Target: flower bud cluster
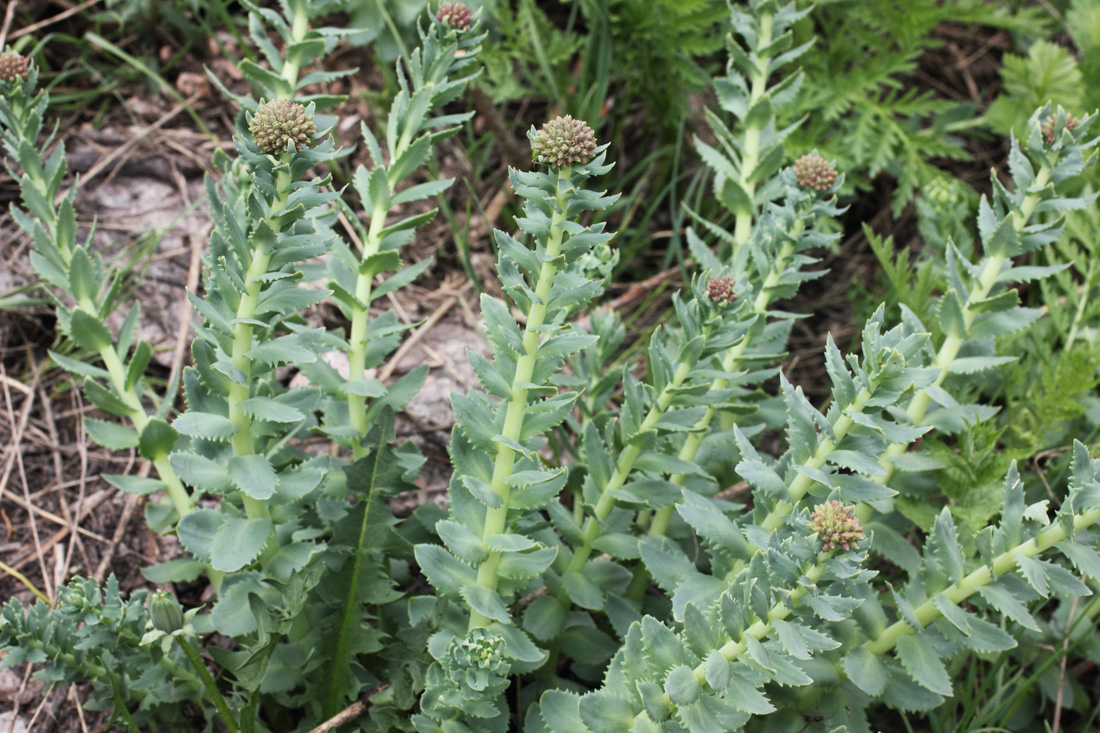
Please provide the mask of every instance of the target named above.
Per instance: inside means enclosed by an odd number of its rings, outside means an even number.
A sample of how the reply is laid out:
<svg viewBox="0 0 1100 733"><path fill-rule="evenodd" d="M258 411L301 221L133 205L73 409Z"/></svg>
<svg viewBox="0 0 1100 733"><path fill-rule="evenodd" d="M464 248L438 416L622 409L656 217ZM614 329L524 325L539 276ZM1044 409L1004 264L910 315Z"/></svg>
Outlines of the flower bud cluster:
<svg viewBox="0 0 1100 733"><path fill-rule="evenodd" d="M723 277L712 278L708 283L706 291L708 298L714 303L720 305L731 305L738 295L734 290L734 279L728 276L721 276Z"/></svg>
<svg viewBox="0 0 1100 733"><path fill-rule="evenodd" d="M824 191L834 186L838 179L838 175L833 165L824 159L816 151L802 156L794 164L794 173L797 182L804 187L819 191Z"/></svg>
<svg viewBox="0 0 1100 733"><path fill-rule="evenodd" d="M1055 130L1058 114L1052 114L1041 124L1041 130L1044 138L1047 144L1053 144L1055 139ZM1080 119L1069 113L1065 113L1065 131L1072 131L1080 123Z"/></svg>
<svg viewBox="0 0 1100 733"><path fill-rule="evenodd" d="M853 515L853 507L838 501L830 501L816 506L811 519L811 529L824 543L823 552L828 552L838 547L845 550L858 549L858 543L866 538L860 520Z"/></svg>
<svg viewBox="0 0 1100 733"><path fill-rule="evenodd" d="M449 25L457 31L461 32L467 30L473 22L473 14L469 7L462 3L458 2L445 2L441 4L436 16L438 20Z"/></svg>
<svg viewBox="0 0 1100 733"><path fill-rule="evenodd" d="M306 145L317 131L311 114L301 105L285 98L261 103L252 119L249 128L257 145L262 152L276 154L286 151L292 142L299 152Z"/></svg>
<svg viewBox="0 0 1100 733"><path fill-rule="evenodd" d="M12 52L4 52L0 54L0 80L10 82L21 81L27 76L27 59L18 53Z"/></svg>
<svg viewBox="0 0 1100 733"><path fill-rule="evenodd" d="M570 115L556 117L546 123L532 138L532 152L534 160L554 168L563 168L586 163L592 159L596 145L594 133L586 122L575 119Z"/></svg>

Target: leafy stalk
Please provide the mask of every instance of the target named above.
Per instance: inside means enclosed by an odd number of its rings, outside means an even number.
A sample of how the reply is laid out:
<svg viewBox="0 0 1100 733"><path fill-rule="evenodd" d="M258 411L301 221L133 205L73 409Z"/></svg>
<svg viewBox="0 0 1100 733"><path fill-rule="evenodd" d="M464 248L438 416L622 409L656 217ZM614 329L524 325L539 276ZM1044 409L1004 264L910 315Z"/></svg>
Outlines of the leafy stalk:
<svg viewBox="0 0 1100 733"><path fill-rule="evenodd" d="M453 100L480 71L466 71L476 63L485 34L478 34L475 26L458 27L432 17L428 31L420 30L422 44L409 58L407 75L399 61L398 74L400 89L391 106L386 137L390 163L386 165L379 142L365 125L361 129L374 168L359 167L352 182L369 212L369 228L358 227L363 249L356 267L333 272L336 287L352 278L350 269L354 269L354 287L339 294L349 312L348 353L350 382L360 384L367 368L369 339L369 309L375 276L400 264L395 248L408 241L416 227L435 217L436 209L387 225L387 215L403 205L441 194L454 182L449 179L419 184L398 192L398 185L420 169L431 155L433 144L456 133L472 113L432 116L445 104ZM351 426L362 439L369 429L371 413L367 410L365 390L349 385L345 392ZM366 453L358 440L351 445L356 459ZM414 276L428 263L423 263L403 276Z"/></svg>
<svg viewBox="0 0 1100 733"><path fill-rule="evenodd" d="M533 282L535 292L526 318L522 342L522 352L517 361L506 404L502 432L503 439L494 459L490 487L500 499L499 505L486 509L481 535L482 542L505 532L511 492L510 480L515 466L516 452L512 445L520 441L528 403L528 388L533 376L540 340L540 332L546 321L548 300L553 282L561 267L560 259L565 235L565 225L573 174L572 167L566 166L557 171L553 201L553 208L545 250L539 271ZM488 558L478 569L477 586L496 591L498 583L501 552L490 552ZM489 619L475 608L470 615L470 630L488 625Z"/></svg>
<svg viewBox="0 0 1100 733"><path fill-rule="evenodd" d="M506 606L513 595L549 567L558 550L522 533L542 505L554 498L568 480L564 469L545 469L537 454L546 433L564 420L578 395L558 392L549 384L565 358L592 343L593 337L564 322L568 315L599 293L600 285L584 276L581 261L595 247L603 247L611 237L600 225L582 226L574 221L583 212L603 209L615 199L583 189L583 180L610 170L586 123L568 117L557 118L530 136L537 159L551 167L550 173L510 171L511 187L525 200L524 217L517 220L535 244L532 250L507 234L496 232L501 278L507 294L526 316L522 331L501 302L485 294L481 300L494 358L491 362L470 352L471 362L484 387L501 401L495 403L479 391L451 397L458 421L450 446L456 469L451 483L452 517L435 525L446 547L418 544L415 555L422 571L440 595L460 597L469 611L468 621L446 623L429 649L437 661L429 670L424 710L435 721L456 716L477 718L479 729L504 730L508 722L497 701L510 671L535 668L547 658L512 622ZM433 730L439 725L424 719L418 726ZM469 666L478 658L481 672Z"/></svg>
<svg viewBox="0 0 1100 733"><path fill-rule="evenodd" d="M777 113L797 95L803 79L802 72L782 74L781 70L809 50L812 42L792 48L791 26L812 11L812 5L801 10L792 2L784 5L776 0L752 0L745 9L731 4L733 30L727 44L730 56L727 77L716 81L715 88L720 106L742 124L736 135L718 116L708 110L707 120L719 143L717 149L695 137L695 144L704 162L715 173L714 188L717 197L735 216L735 226L731 242L734 253L750 239L758 213L766 202L777 194L775 174L784 162L784 140L800 123L777 130ZM770 79L778 79L769 87Z"/></svg>
<svg viewBox="0 0 1100 733"><path fill-rule="evenodd" d="M64 143L59 141L51 154L45 154L54 145L54 133L39 143L50 95L37 89L37 67L24 64L24 76L0 83L0 121L5 149L22 170L21 174L8 167L20 186L26 210L12 208L13 218L36 246L30 260L39 276L55 290L51 292L62 329L76 346L98 355L106 369L100 369L60 354L51 354L62 367L84 380L85 391L92 403L111 413L126 417L134 427L133 431L94 418L84 421L90 437L111 449L135 447L156 466L160 482L150 481L141 487L141 494L165 488L177 515L182 516L191 510L192 500L166 458L173 441L161 434L160 410L150 415L142 401L142 396L156 397L141 378L153 352L147 342L137 342L132 357L126 359L137 324L137 305L129 314L123 329L116 338L105 327L105 320L116 307L123 284L122 272L109 272L102 256L91 247L91 233L85 243L77 244L75 198L79 189L78 181L62 194L61 189L67 169ZM121 488L132 489L134 484L125 477L115 477ZM105 379L110 389L102 387L96 379ZM64 296L71 298L76 308L69 306Z"/></svg>

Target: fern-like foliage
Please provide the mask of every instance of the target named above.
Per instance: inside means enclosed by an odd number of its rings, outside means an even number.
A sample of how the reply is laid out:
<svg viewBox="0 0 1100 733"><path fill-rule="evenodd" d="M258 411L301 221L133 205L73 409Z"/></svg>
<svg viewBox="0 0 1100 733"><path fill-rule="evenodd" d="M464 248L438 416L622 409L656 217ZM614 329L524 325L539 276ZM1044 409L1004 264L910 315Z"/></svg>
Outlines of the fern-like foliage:
<svg viewBox="0 0 1100 733"><path fill-rule="evenodd" d="M795 154L817 148L849 174L849 185L861 188L882 171L898 180L892 207L896 215L924 186L946 177L932 162L933 158L965 159L958 135L974 125L969 119L973 111L928 92L917 91L910 78L922 53L941 44L930 32L940 23L976 24L1026 32L1042 26L1042 15L1035 11L1016 12L981 0L968 0L946 4L925 0L900 4L884 0L853 2L849 0L827 0L815 3L817 9L801 29L822 39L803 61L808 77L804 93L799 96L791 118L809 117L790 142ZM1028 112L1049 100L1023 106Z"/></svg>

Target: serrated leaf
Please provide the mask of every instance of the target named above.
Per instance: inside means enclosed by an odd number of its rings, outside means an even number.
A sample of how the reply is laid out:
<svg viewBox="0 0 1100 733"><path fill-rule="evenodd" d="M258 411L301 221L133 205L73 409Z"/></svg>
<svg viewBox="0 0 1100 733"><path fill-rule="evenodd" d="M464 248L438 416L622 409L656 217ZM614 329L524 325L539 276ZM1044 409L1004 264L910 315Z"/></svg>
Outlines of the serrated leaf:
<svg viewBox="0 0 1100 733"><path fill-rule="evenodd" d="M240 430L235 424L227 418L220 415L202 412L193 412L189 411L176 419L171 425L180 433L190 437L219 442L227 442Z"/></svg>
<svg viewBox="0 0 1100 733"><path fill-rule="evenodd" d="M442 594L457 595L464 586L476 584L476 573L473 568L460 561L442 546L422 544L415 547L415 558L422 572L435 589Z"/></svg>
<svg viewBox="0 0 1100 733"><path fill-rule="evenodd" d="M176 452L169 456L170 463L175 471L184 482L202 491L220 494L230 489L230 480L226 468L219 463L198 454L187 452Z"/></svg>
<svg viewBox="0 0 1100 733"><path fill-rule="evenodd" d="M562 577L562 585L572 601L578 606L592 610L602 610L604 603L603 594L598 586L588 577L578 572L567 572Z"/></svg>
<svg viewBox="0 0 1100 733"><path fill-rule="evenodd" d="M754 715L767 715L777 709L760 690L740 673L734 672L731 676L727 691L726 699L733 703L737 708Z"/></svg>
<svg viewBox="0 0 1100 733"><path fill-rule="evenodd" d="M504 605L497 592L486 587L475 585L468 585L460 588L460 594L473 610L490 619L508 624L511 620L508 610Z"/></svg>
<svg viewBox="0 0 1100 733"><path fill-rule="evenodd" d="M177 529L177 534L181 543L185 549L198 559L206 561L210 561L210 550L216 533L226 519L226 515L219 510L207 508L200 508L192 511L180 519Z"/></svg>
<svg viewBox="0 0 1100 733"><path fill-rule="evenodd" d="M153 351L151 346L145 341L139 341L134 350L127 368L124 386L125 390L132 390L143 376L153 356Z"/></svg>
<svg viewBox="0 0 1100 733"><path fill-rule="evenodd" d="M223 572L235 572L241 570L259 557L272 535L273 527L270 519L262 518L252 519L228 516L217 530L210 544L210 552L211 566L216 570Z"/></svg>
<svg viewBox="0 0 1100 733"><path fill-rule="evenodd" d="M152 418L141 432L139 447L140 455L149 460L154 461L169 454L179 437L179 433L165 421L159 418Z"/></svg>
<svg viewBox="0 0 1100 733"><path fill-rule="evenodd" d="M291 423L301 421L306 417L296 408L282 403L274 399L266 397L253 397L239 403L239 407L244 413L257 420L281 423Z"/></svg>
<svg viewBox="0 0 1100 733"><path fill-rule="evenodd" d="M862 646L857 646L854 650L844 657L842 663L845 674L858 688L871 697L878 697L885 687L887 672L878 655L873 653Z"/></svg>
<svg viewBox="0 0 1100 733"><path fill-rule="evenodd" d="M79 308L72 311L69 337L81 348L93 352L97 352L112 345L113 341L110 333L99 319L87 313Z"/></svg>
<svg viewBox="0 0 1100 733"><path fill-rule="evenodd" d="M266 457L259 455L244 455L231 458L228 464L228 477L232 484L246 495L257 500L267 500L277 491L278 478L274 468Z"/></svg>
<svg viewBox="0 0 1100 733"><path fill-rule="evenodd" d="M697 699L701 691L701 686L692 669L685 665L678 665L671 670L666 678L664 688L666 693L673 704L678 705L688 705Z"/></svg>
<svg viewBox="0 0 1100 733"><path fill-rule="evenodd" d="M436 531L447 548L461 560L472 565L482 563L488 556L486 547L476 533L461 523L448 520L441 520L435 524Z"/></svg>
<svg viewBox="0 0 1100 733"><path fill-rule="evenodd" d="M85 395L94 405L107 412L116 416L127 417L134 415L136 411L113 392L92 379L86 379L83 385Z"/></svg>
<svg viewBox="0 0 1100 733"><path fill-rule="evenodd" d="M141 570L142 575L151 582L161 584L191 582L195 581L207 569L204 564L195 560L187 558L177 558Z"/></svg>
<svg viewBox="0 0 1100 733"><path fill-rule="evenodd" d="M502 554L498 569L498 574L505 578L522 580L536 577L545 571L555 559L557 554L557 547L546 547L527 552L510 552Z"/></svg>
<svg viewBox="0 0 1100 733"><path fill-rule="evenodd" d="M139 434L131 428L115 423L93 418L84 418L84 427L89 437L98 444L113 451L123 450L137 447L139 443Z"/></svg>
<svg viewBox="0 0 1100 733"><path fill-rule="evenodd" d="M115 487L127 493L138 495L148 495L166 489L166 485L160 480L146 477L109 474L102 474L102 478Z"/></svg>
<svg viewBox="0 0 1100 733"><path fill-rule="evenodd" d="M49 350L50 357L62 368L66 371L75 375L93 379L109 379L110 375L106 370L66 356L57 353Z"/></svg>
<svg viewBox="0 0 1100 733"><path fill-rule="evenodd" d="M537 598L528 605L523 614L523 628L538 640L544 642L556 638L564 629L568 619L568 612L562 604L552 595L545 595Z"/></svg>
<svg viewBox="0 0 1100 733"><path fill-rule="evenodd" d="M920 636L903 635L898 638L896 646L897 656L908 673L916 682L929 691L946 696L951 696L952 692L951 680L943 663L930 644Z"/></svg>

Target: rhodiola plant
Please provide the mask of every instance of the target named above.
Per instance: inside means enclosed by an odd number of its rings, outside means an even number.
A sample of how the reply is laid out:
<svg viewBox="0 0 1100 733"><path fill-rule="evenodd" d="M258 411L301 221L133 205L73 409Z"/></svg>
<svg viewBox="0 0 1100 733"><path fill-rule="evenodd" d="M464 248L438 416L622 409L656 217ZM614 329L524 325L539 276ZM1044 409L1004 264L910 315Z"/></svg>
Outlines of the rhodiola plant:
<svg viewBox="0 0 1100 733"><path fill-rule="evenodd" d="M139 319L135 305L116 347L104 323L120 286L104 293L110 274L99 257L74 244L73 186L57 208L52 205L64 175L64 147L42 162L53 140L37 141L48 99L34 95L34 66L8 90L4 120L10 153L23 167L31 215L20 219L37 238L35 260L45 280L59 289L58 308L77 346L100 354L106 370L57 354L61 365L89 378L84 388L105 409L131 418L136 430L90 418L88 430L115 449L140 445L158 469L160 481L119 476L113 481L125 490L146 494L169 487L170 505L152 505L146 514L153 528L175 532L189 555L145 570L149 578L161 583L208 577L216 594L211 609L185 628L219 632L235 639L237 650L208 649L226 674L220 684L210 680L191 643L177 631L164 640L164 651L195 661L184 699L205 700L230 729L253 729L272 694L320 719L335 714L364 688L387 687L371 715L385 721L390 704L408 709L415 700L418 674L387 641L398 627L361 610L366 601L376 608L400 599L390 569L400 558L373 557L391 535L393 520L382 499L409 488L422 459L408 445L393 447L393 413L417 391L426 371L421 369L387 388L363 374L395 348L400 330L392 314L367 322L370 302L414 279L427 263L375 281L402 266L398 250L435 211L402 217L401 208L447 189L451 180L406 184L423 170L436 144L470 115L441 113L475 73L480 40L472 15L453 3L421 24L421 46L398 68L401 90L393 102L383 147L366 125L362 129L372 168L360 167L354 181L370 223L366 228L319 169L340 155L313 111L338 99L298 96L302 88L337 75L303 70L329 50L337 29L310 29L312 5L292 1L277 12L252 7L250 31L271 69L243 61L242 70L268 99L228 95L243 109L237 119L236 157L217 155L221 178L207 184L214 223L202 292L191 297L199 317L190 366L182 377L186 410L168 424L166 400L154 417L138 410L150 348L140 343L130 364L119 366ZM37 654L57 652L64 678L85 677L103 650L91 650L88 664L65 655L45 618L12 633L19 643L39 642ZM308 326L301 312L334 294L350 321L349 338ZM123 719L131 702L142 705L142 726L163 714L162 700L129 693L130 678L107 679ZM303 451L300 439L320 430L350 449L349 461ZM329 256L330 290L301 287L308 259ZM353 373L341 376L320 359L334 348L349 354ZM360 253L337 240L333 207L347 217ZM276 370L291 363L315 384L287 387ZM132 650L137 668L159 654L152 639ZM265 24L281 35L281 51L270 41ZM372 664L362 664L361 655L381 651ZM216 505L197 503L201 497L218 497Z"/></svg>
<svg viewBox="0 0 1100 733"><path fill-rule="evenodd" d="M1063 236L1063 212L1091 207L1092 198L1074 198L1072 179L1094 160L1093 118L1046 106L1034 114L1026 141L1010 143L1009 182L995 177L979 212L980 257L949 244L926 298L874 310L850 345L827 337L822 357L829 398L819 404L781 368L796 313L785 310L804 282L823 276L817 250L836 245L842 174L817 153L787 162L775 115L800 84L788 30L805 11L763 0L733 10L732 64L717 92L735 127L709 116L715 144L695 141L725 215L686 233L695 268L638 360L609 369L628 333L616 315L597 309L616 244L601 219L618 196L600 189L616 152L598 144L587 122L564 115L529 133L535 170L509 172L510 188L523 204L512 229L493 233L502 296L479 301L491 358L468 352L478 387L454 396L449 507L427 504L399 520L385 502L415 485L423 458L411 444L397 442L396 415L424 383L424 367L387 384L371 375L410 328L378 302L425 271L426 262L403 267L403 247L435 213L428 202L452 185L428 173L437 143L471 118L458 101L477 69L483 36L470 12L446 2L420 25L420 46L396 67L397 88L383 126L360 128L365 161L341 190L325 168L343 154L328 135L334 98L304 93L332 72L311 71L344 31L314 26L327 5L287 1L279 12L250 6L250 33L265 62L242 65L258 96L236 95L235 154L219 153L207 188L214 222L181 404L146 385L147 346L133 345L136 309L116 337L109 325L119 280L76 234L72 192L59 197L65 151L41 136L46 108L31 67L0 56L0 124L24 201L13 217L36 244L35 266L57 302L63 334L75 350L55 359L83 379L92 403L129 423L89 418L89 432L107 445L139 448L159 471L157 480L111 477L123 490L170 495L147 514L153 528L176 534L187 555L144 571L155 583L208 582L209 604L186 610L166 591L122 597L116 582L71 581L51 607L10 602L0 614L3 664L40 663L46 679L93 682L93 706L114 708L116 722L132 730L304 731L333 718L371 731L579 731L878 730L911 713L950 716L944 701L963 690L956 668L971 657L1029 670L1044 645L1093 638L1072 609L1099 570L1100 464L1077 442L1063 480L1039 491L1024 461L1011 466L993 505L978 512L950 488L946 452L999 418L990 386L1013 357L1002 341L1042 318L1040 308L1022 308L1015 284L1058 275L1061 264L1024 262ZM331 302L347 322L336 330L315 326L308 309Z"/></svg>

